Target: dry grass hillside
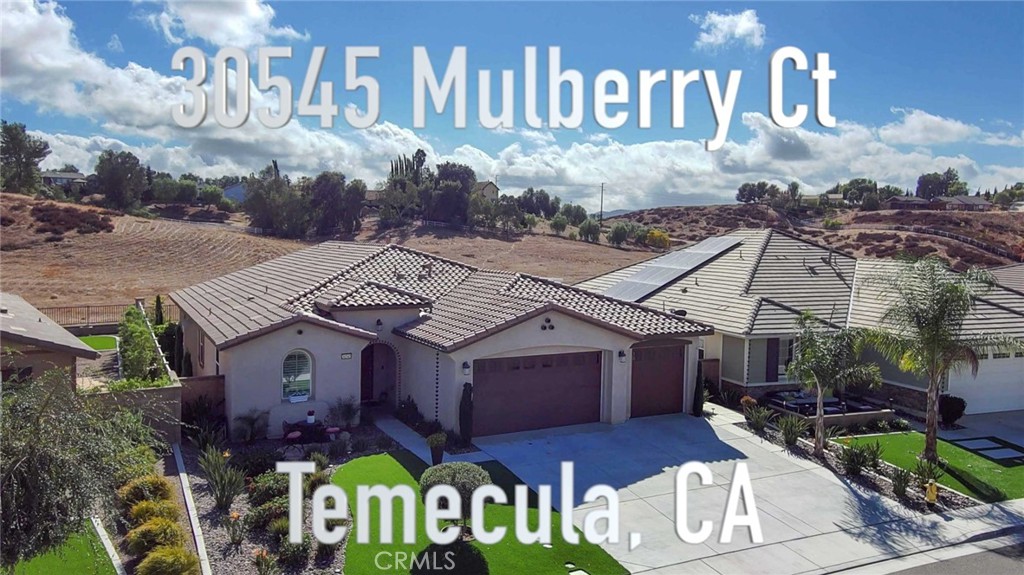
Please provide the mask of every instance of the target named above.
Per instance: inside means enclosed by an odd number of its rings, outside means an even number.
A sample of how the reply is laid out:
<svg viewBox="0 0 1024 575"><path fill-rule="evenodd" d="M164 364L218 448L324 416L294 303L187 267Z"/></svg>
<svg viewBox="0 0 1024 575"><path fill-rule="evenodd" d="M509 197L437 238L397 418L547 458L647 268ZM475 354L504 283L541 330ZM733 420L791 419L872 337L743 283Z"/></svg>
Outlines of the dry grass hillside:
<svg viewBox="0 0 1024 575"><path fill-rule="evenodd" d="M0 289L18 293L37 306L128 303L135 297L152 297L241 269L304 247L301 242L248 235L236 225L143 219L90 207L39 201L22 196L5 194L0 197ZM378 232L372 219L354 240L384 243L392 242L482 267L519 271L573 282L650 257L650 251L586 244L539 233L507 239L497 234L467 234L434 228L409 227Z"/></svg>
<svg viewBox="0 0 1024 575"><path fill-rule="evenodd" d="M797 225L764 206L727 205L691 207L663 207L632 212L606 222L630 221L666 229L672 238L688 243L739 228L775 227L816 243L832 247L859 257L891 257L901 252L919 256L935 254L945 258L957 269L975 266L988 267L1013 263L1014 260L994 254L959 241L928 234L890 230L894 226L920 226L968 237L993 246L1006 248L1024 255L1024 214L1003 212L972 213L968 212L890 211L862 212L851 210L841 211L836 218L844 225L840 230L822 230L821 220L808 222L807 226Z"/></svg>

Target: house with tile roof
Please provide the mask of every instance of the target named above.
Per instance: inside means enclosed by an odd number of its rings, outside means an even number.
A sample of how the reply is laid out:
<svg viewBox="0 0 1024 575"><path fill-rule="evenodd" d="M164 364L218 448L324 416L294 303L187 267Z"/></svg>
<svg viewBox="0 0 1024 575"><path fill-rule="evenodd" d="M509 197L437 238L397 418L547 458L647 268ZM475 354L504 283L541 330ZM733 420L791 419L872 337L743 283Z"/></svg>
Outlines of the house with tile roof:
<svg viewBox="0 0 1024 575"><path fill-rule="evenodd" d="M850 256L774 230L744 229L581 282L576 286L603 294L626 293L632 301L714 325L714 335L701 337L702 374L720 386L757 397L772 391L794 389L796 384L787 380L786 371L795 347L795 320L806 309L835 327L876 325L886 306L876 293L868 293L864 279L885 271L878 266L897 265L889 260L857 260ZM1024 358L994 351L977 378L954 376L949 383L950 392L968 399L968 413L1024 409ZM997 285L978 305L966 329L1004 333L1024 339L1024 296L1020 292ZM869 349L864 359L880 364L885 385L876 395L915 409L923 408L925 383L900 370ZM641 284L650 279L646 288L630 288L630 284Z"/></svg>
<svg viewBox="0 0 1024 575"><path fill-rule="evenodd" d="M477 182L473 184L471 193L480 193L484 197L493 201L497 201L499 196L500 190L496 183L489 181Z"/></svg>
<svg viewBox="0 0 1024 575"><path fill-rule="evenodd" d="M459 432L459 403L467 383L473 394L473 434L479 436L589 422L619 423L633 417L690 410L696 385L697 340L714 333L710 326L680 315L525 274L479 268L396 245L327 242L172 293L181 310L184 339L196 375L223 375L227 420L256 410L269 412L268 436L281 436L284 422L301 421L309 409L325 415L334 402L348 398L391 405L410 397L427 419Z"/></svg>
<svg viewBox="0 0 1024 575"><path fill-rule="evenodd" d="M54 369L60 369L69 373L70 381L74 382L77 375L77 359L96 359L101 355L18 295L4 292L0 294L0 345L4 351L2 380L6 381L9 377L27 378Z"/></svg>

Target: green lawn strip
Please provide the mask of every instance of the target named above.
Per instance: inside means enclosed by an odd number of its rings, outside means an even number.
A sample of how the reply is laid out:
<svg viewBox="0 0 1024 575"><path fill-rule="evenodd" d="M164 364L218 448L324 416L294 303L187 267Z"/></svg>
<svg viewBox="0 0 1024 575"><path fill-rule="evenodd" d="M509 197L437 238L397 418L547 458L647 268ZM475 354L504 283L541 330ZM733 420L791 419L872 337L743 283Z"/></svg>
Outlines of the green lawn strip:
<svg viewBox="0 0 1024 575"><path fill-rule="evenodd" d="M71 536L65 544L55 551L36 557L29 561L17 564L14 571L16 575L49 575L61 573L71 573L85 575L115 575L115 570L94 528L90 522L82 532Z"/></svg>
<svg viewBox="0 0 1024 575"><path fill-rule="evenodd" d="M499 525L508 528L504 539L496 545L483 545L478 542L472 542L473 548L480 551L486 563L486 568L459 565L481 575L514 575L524 573L567 573L566 563L570 563L592 575L622 575L628 572L600 547L586 542L581 535L579 545L565 544L560 535L560 514L552 512L552 548L545 548L540 545L522 545L516 540L514 532L515 514L513 505L488 505L485 514L485 523L490 530ZM392 486L404 483L418 490L418 479L427 466L408 451L364 457L345 463L334 475L333 482L343 488L348 496L350 507L355 511L358 485L381 485ZM400 540L403 523L401 505L394 510L394 531L399 542L391 544L379 544L379 506L371 505L371 544L358 544L353 531L346 549L346 567L357 573L408 573L408 569L380 570L375 564L375 558L380 551L390 551L389 560L393 560L395 552L422 553L430 546L423 521L425 510L421 500L417 498L416 545L404 545ZM482 465L492 476L492 481L507 491L511 502L512 485L521 482L508 470L495 461ZM532 507L528 514L531 526L536 525L538 510ZM535 496L530 499L535 506Z"/></svg>
<svg viewBox="0 0 1024 575"><path fill-rule="evenodd" d="M1024 466L1005 466L947 442L940 440L938 446L939 457L947 463L944 468L945 474L937 481L941 484L986 502L992 502L1024 497ZM854 443L871 443L877 440L883 447L882 458L889 463L913 471L924 445L924 434L917 432L904 432L877 436L854 438Z"/></svg>
<svg viewBox="0 0 1024 575"><path fill-rule="evenodd" d="M96 351L109 351L116 350L117 346L117 341L114 336L106 335L96 335L92 336L82 336L78 338Z"/></svg>

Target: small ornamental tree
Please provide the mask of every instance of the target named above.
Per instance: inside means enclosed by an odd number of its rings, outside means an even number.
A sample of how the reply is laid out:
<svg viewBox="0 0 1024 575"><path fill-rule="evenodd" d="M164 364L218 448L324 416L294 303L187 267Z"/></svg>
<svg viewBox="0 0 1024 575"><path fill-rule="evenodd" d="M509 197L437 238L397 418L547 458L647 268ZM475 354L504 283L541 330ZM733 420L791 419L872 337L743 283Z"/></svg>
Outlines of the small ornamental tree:
<svg viewBox="0 0 1024 575"><path fill-rule="evenodd" d="M609 232L605 235L609 243L615 246L620 246L628 239L629 229L624 223L619 222L613 225Z"/></svg>
<svg viewBox="0 0 1024 575"><path fill-rule="evenodd" d="M438 485L447 485L455 488L461 499L461 510L463 525L470 515L473 492L480 487L491 483L491 478L488 472L478 465L466 462L449 462L430 467L423 473L420 479L420 493L424 501L429 490Z"/></svg>
<svg viewBox="0 0 1024 575"><path fill-rule="evenodd" d="M181 375L182 371L184 351L183 346L183 330L180 324L175 325L175 331L173 348L173 358L172 367L176 374Z"/></svg>
<svg viewBox="0 0 1024 575"><path fill-rule="evenodd" d="M472 384L468 382L464 383L459 409L459 435L464 446L468 446L472 443L473 431L473 409Z"/></svg>
<svg viewBox="0 0 1024 575"><path fill-rule="evenodd" d="M587 242L594 243L599 242L600 236L600 224L595 220L591 219L587 219L579 224L579 238Z"/></svg>
<svg viewBox="0 0 1024 575"><path fill-rule="evenodd" d="M560 236L564 232L568 225L568 219L564 215L558 214L551 219L549 226L550 225L551 230L557 235Z"/></svg>
<svg viewBox="0 0 1024 575"><path fill-rule="evenodd" d="M165 323L164 316L164 312L162 300L159 294L156 297L154 307L154 325L161 325Z"/></svg>

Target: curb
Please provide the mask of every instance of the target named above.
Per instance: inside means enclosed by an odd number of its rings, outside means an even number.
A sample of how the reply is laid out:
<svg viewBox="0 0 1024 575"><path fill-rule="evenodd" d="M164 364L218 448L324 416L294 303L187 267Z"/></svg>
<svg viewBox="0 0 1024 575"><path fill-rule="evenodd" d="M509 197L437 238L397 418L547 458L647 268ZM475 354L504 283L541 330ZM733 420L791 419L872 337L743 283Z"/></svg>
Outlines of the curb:
<svg viewBox="0 0 1024 575"><path fill-rule="evenodd" d="M202 575L212 575L212 571L206 550L205 542L194 502L188 477L178 444L174 443L171 447L174 455L180 481L189 519L192 529L194 540L199 558L201 571Z"/></svg>
<svg viewBox="0 0 1024 575"><path fill-rule="evenodd" d="M126 572L117 552L102 523L96 516L92 516L90 519L112 564L117 575L126 575Z"/></svg>

